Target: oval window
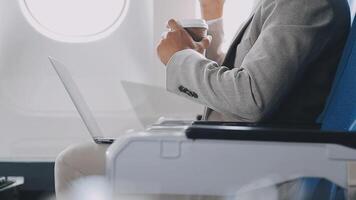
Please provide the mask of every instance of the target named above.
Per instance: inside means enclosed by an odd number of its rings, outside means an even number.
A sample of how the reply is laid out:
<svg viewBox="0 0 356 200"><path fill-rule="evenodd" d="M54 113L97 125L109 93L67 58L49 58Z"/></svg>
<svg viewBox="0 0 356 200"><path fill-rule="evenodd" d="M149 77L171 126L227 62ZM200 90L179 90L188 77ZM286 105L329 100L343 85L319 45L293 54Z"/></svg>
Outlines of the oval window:
<svg viewBox="0 0 356 200"><path fill-rule="evenodd" d="M109 30L120 21L127 5L127 0L21 0L23 1L28 12L34 23L40 26L46 30L41 30L41 32L49 31L58 36L76 38L85 38L97 36Z"/></svg>

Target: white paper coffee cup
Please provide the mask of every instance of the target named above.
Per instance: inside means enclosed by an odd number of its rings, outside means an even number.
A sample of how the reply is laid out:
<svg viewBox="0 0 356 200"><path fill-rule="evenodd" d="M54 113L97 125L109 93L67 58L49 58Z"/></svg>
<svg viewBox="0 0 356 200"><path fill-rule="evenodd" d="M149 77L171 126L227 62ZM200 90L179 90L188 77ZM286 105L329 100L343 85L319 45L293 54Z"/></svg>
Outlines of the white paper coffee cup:
<svg viewBox="0 0 356 200"><path fill-rule="evenodd" d="M184 20L180 20L179 22L182 26L192 37L194 41L199 42L205 37L207 36L208 26L208 25L205 20L201 19L186 19Z"/></svg>

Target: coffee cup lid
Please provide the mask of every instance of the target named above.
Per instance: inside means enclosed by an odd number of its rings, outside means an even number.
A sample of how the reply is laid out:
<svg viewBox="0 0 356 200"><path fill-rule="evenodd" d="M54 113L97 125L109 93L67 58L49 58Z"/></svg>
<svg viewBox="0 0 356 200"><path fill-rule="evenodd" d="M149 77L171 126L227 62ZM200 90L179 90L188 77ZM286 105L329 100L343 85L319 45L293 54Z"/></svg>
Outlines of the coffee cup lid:
<svg viewBox="0 0 356 200"><path fill-rule="evenodd" d="M184 20L180 20L179 23L185 28L203 28L208 29L208 25L205 20L201 19L186 19Z"/></svg>

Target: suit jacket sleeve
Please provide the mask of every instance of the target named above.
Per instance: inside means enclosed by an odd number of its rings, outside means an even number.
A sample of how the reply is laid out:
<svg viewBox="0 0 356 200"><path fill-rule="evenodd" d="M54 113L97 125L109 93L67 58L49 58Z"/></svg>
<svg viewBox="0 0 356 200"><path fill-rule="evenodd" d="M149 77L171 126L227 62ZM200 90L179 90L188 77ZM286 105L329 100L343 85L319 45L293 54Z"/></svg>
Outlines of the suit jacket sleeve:
<svg viewBox="0 0 356 200"><path fill-rule="evenodd" d="M184 50L176 53L167 64L166 75L166 84L167 90L207 106L221 113L246 121L258 121L279 102L281 98L288 90L307 65L318 56L333 35L337 22L337 15L327 0L313 1L301 1L277 0L262 6L261 22L263 23L260 34L240 66L231 70L224 66L203 56L194 50Z"/></svg>

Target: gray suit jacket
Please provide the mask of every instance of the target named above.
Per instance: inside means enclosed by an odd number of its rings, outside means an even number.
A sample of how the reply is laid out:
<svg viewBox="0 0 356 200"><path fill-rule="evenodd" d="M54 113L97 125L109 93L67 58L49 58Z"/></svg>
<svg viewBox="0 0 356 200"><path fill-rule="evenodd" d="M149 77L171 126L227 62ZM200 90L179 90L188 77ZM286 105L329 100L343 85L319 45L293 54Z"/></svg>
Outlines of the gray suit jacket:
<svg viewBox="0 0 356 200"><path fill-rule="evenodd" d="M255 122L263 121L280 122L313 122L322 110L329 92L335 72L350 26L350 19L349 8L346 0L261 0L256 6L248 20L241 28L226 55L220 49L223 38L222 24L218 22L209 26L209 31L214 40L205 57L193 50L184 50L176 53L167 64L166 77L166 86L169 91L210 107L205 114L205 120Z"/></svg>

